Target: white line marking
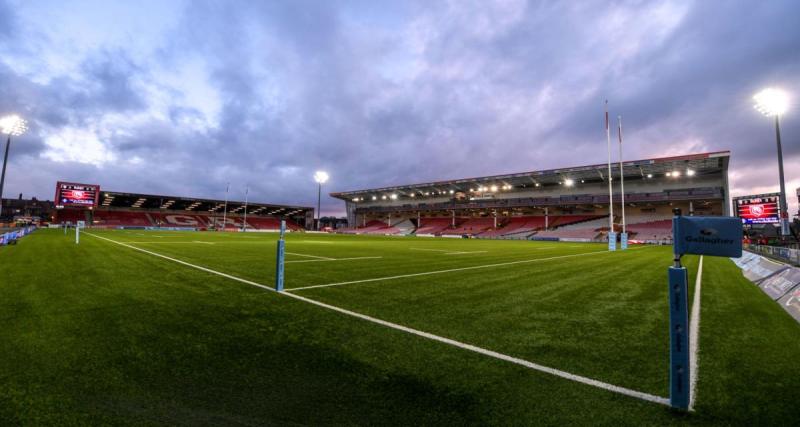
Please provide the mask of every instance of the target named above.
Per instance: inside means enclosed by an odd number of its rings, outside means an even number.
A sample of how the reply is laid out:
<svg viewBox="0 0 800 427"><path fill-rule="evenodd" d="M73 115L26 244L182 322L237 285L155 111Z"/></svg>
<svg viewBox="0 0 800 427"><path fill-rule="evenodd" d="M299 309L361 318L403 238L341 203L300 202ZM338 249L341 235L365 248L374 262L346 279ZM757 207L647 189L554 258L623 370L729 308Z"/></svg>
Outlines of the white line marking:
<svg viewBox="0 0 800 427"><path fill-rule="evenodd" d="M612 253L604 249L604 250L588 252L577 254L573 254L543 258L507 262L450 269L408 274L351 281L292 288L286 290L291 292L309 289L338 286L361 283L381 281L391 280L403 278L440 274L452 272L503 266L544 261L597 254Z"/></svg>
<svg viewBox="0 0 800 427"><path fill-rule="evenodd" d="M489 251L462 251L460 252L451 252L443 254L445 255L457 255L468 254L485 253Z"/></svg>
<svg viewBox="0 0 800 427"><path fill-rule="evenodd" d="M690 395L689 410L693 411L696 398L696 393L698 377L698 355L699 335L700 321L701 299L702 269L703 271L703 256L701 255L699 262L694 292L690 322L690 346L691 350L690 357Z"/></svg>
<svg viewBox="0 0 800 427"><path fill-rule="evenodd" d="M93 234L88 232L83 232L85 234L135 250L180 264L188 267L193 268L209 273L217 275L264 289L274 291L274 289L264 285L224 273L193 264L163 255L141 248Z"/></svg>
<svg viewBox="0 0 800 427"><path fill-rule="evenodd" d="M313 258L323 260L335 260L334 258L318 256L312 255L302 254L290 252L286 252L286 254L294 255L297 256Z"/></svg>
<svg viewBox="0 0 800 427"><path fill-rule="evenodd" d="M437 249L415 248L409 248L409 250L424 251L442 252L444 256L445 255L458 255L465 254L482 253L486 253L487 251L461 251L445 250Z"/></svg>
<svg viewBox="0 0 800 427"><path fill-rule="evenodd" d="M348 310L290 293L282 292L280 294L344 314L397 330L477 353L490 357L526 367L538 371L573 381L643 400L664 405L669 405L669 399L622 387L552 368L476 346L400 325Z"/></svg>
<svg viewBox="0 0 800 427"><path fill-rule="evenodd" d="M377 259L384 258L381 256L371 256L369 257L356 257L346 258L326 259L322 259L300 260L295 260L285 261L285 263L301 263L320 262L343 261L357 260L372 259Z"/></svg>
<svg viewBox="0 0 800 427"><path fill-rule="evenodd" d="M662 397L614 385L545 366L483 348L396 324L327 304L297 295L285 292L277 292L281 295L364 320L397 330L470 351L566 379L620 394L663 405L669 405L669 399ZM274 289L264 285L224 273L196 265L140 248L86 232L88 235L183 265L253 286L275 292Z"/></svg>
<svg viewBox="0 0 800 427"><path fill-rule="evenodd" d="M211 244L211 245L215 244L214 242L196 241L187 242L187 241L178 242L172 241L126 241L126 243L133 244Z"/></svg>

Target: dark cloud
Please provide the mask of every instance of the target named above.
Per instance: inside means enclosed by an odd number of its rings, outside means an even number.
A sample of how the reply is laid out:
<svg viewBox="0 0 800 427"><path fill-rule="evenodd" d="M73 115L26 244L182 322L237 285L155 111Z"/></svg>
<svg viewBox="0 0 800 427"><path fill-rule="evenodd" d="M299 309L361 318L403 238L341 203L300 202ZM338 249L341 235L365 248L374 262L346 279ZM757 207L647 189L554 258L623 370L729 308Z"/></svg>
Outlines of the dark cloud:
<svg viewBox="0 0 800 427"><path fill-rule="evenodd" d="M314 169L327 169L331 174L330 191L604 162L603 100L609 98L612 116L624 115L628 158L701 150L731 149L735 189L772 186L774 176L753 171L774 164L774 140L770 121L752 112L750 97L758 88L776 83L800 95L800 3L779 0L755 6L741 2L489 3L400 3L377 7L370 2L244 2L232 4L192 1L159 43L142 52L126 45L105 46L101 41L83 50L75 72L53 72L49 79L34 78L9 62L33 60L46 39L0 63L0 109L21 111L31 118L32 130L20 143L14 162L48 173L15 177L9 185L47 197L56 179L91 181L119 190L221 197L228 181L240 193L250 184L253 199L307 205L315 203ZM114 160L103 162L54 161L46 139L66 128L93 130ZM188 64L197 64L208 84L200 101L186 102L184 90L168 79ZM784 151L788 163L800 161L800 119L786 117ZM18 36L0 29L0 43L27 43L32 35ZM6 3L0 2L0 28L15 27ZM341 202L325 200L326 212L342 212ZM799 181L798 169L787 165L787 179Z"/></svg>

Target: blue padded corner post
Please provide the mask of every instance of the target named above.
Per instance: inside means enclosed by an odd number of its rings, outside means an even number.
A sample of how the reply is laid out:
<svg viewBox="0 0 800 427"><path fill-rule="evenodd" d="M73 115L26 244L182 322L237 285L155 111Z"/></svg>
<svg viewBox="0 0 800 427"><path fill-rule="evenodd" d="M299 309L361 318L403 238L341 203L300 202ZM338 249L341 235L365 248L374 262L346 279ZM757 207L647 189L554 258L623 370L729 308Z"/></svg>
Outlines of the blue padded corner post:
<svg viewBox="0 0 800 427"><path fill-rule="evenodd" d="M285 248L285 242L284 238L285 230L285 220L281 220L280 231L280 236L277 242L276 267L275 286L275 290L279 292L284 290L284 270Z"/></svg>
<svg viewBox="0 0 800 427"><path fill-rule="evenodd" d="M670 405L675 408L686 410L689 406L690 394L690 371L689 360L690 356L689 339L688 292L688 275L685 267L669 267L670 348Z"/></svg>

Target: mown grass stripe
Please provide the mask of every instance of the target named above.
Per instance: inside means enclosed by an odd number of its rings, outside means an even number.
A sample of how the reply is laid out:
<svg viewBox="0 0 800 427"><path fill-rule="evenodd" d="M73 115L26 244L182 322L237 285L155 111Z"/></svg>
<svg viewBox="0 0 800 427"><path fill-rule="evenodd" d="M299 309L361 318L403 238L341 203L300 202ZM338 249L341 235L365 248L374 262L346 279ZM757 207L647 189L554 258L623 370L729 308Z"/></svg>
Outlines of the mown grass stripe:
<svg viewBox="0 0 800 427"><path fill-rule="evenodd" d="M386 327L414 335L511 363L572 381L642 400L663 405L669 405L669 400L666 398L607 383L597 380L563 371L487 349L386 321L308 298L286 292L276 292L280 295L370 322ZM265 285L190 263L137 247L90 233L86 232L85 234L138 251L205 272L274 292L274 289ZM582 253L573 256L593 254L598 252Z"/></svg>
<svg viewBox="0 0 800 427"><path fill-rule="evenodd" d="M594 251L575 254L562 255L558 256L506 262L472 266L424 272L374 278L351 281L332 283L291 288L286 290L291 292L303 290L363 283L392 280L404 278L415 277L470 270L480 269L504 266L537 262L600 254L607 253L611 253L604 249L600 251Z"/></svg>

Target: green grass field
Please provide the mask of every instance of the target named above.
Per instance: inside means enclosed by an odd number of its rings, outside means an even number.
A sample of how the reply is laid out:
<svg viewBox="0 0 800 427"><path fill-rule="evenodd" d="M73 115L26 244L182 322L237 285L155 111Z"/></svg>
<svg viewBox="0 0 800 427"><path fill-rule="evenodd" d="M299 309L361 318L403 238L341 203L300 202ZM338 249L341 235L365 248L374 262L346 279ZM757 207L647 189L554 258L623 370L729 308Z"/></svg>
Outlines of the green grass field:
<svg viewBox="0 0 800 427"><path fill-rule="evenodd" d="M10 247L0 247L0 424L230 425L319 424L393 425L670 424L797 424L796 393L800 388L800 326L744 277L730 260L707 257L703 260L698 382L695 411L686 415L661 404L614 392L380 324L375 319L658 398L668 397L668 325L666 271L671 261L671 247L637 247L625 252L608 253L602 245L593 244L300 234L287 235L286 296L253 285L274 286L276 234L143 231L87 231L79 244L58 230L39 230ZM685 257L693 290L699 258ZM231 276L201 270L175 260Z"/></svg>

